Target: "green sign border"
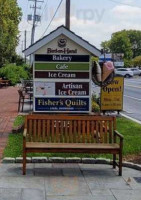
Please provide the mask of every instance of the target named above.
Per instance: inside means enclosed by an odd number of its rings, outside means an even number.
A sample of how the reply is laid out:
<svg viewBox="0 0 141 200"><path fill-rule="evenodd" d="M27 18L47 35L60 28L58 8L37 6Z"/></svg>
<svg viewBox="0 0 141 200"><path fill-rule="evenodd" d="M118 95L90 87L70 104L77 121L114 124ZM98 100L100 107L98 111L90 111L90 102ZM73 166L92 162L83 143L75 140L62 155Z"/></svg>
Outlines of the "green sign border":
<svg viewBox="0 0 141 200"><path fill-rule="evenodd" d="M67 71L75 70L78 71L88 71L89 69L89 63L35 63L35 70L42 70L40 71L45 70L52 70ZM56 69L56 66L57 64L60 65L66 64L68 67L67 69Z"/></svg>

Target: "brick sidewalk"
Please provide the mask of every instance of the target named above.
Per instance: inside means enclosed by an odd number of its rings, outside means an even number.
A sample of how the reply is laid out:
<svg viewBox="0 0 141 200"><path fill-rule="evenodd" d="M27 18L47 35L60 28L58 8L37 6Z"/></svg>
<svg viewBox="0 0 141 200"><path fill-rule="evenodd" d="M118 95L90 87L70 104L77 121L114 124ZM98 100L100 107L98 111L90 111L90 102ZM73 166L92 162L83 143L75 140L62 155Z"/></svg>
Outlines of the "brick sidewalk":
<svg viewBox="0 0 141 200"><path fill-rule="evenodd" d="M7 88L0 88L0 160L2 159L3 151L5 147L7 142L8 134L11 133L13 124L13 122L15 118L18 114L18 91L17 93L18 88L16 87L9 87Z"/></svg>

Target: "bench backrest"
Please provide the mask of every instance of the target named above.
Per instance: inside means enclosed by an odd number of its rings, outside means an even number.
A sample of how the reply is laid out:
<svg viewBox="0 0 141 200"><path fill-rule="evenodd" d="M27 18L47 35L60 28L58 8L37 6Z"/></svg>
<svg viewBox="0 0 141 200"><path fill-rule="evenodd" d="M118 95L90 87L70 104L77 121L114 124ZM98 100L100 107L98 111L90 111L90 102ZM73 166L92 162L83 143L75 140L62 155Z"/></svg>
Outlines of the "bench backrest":
<svg viewBox="0 0 141 200"><path fill-rule="evenodd" d="M82 116L72 115L71 116L67 115L47 115L33 114L26 117L25 128L27 128L27 141L32 142L38 142L59 143L112 143L113 141L113 130L116 129L116 119L115 117L103 116L94 116L90 115L86 116L86 115Z"/></svg>

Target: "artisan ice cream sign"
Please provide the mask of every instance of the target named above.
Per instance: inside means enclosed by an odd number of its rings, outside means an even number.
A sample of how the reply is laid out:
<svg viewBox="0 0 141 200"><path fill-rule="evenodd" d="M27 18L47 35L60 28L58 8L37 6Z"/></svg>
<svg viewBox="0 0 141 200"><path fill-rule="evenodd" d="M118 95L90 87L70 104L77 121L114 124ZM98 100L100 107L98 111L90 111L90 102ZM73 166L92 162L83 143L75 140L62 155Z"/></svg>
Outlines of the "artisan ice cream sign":
<svg viewBox="0 0 141 200"><path fill-rule="evenodd" d="M84 96L89 96L89 82L85 83L81 82L55 82L57 83L51 82L44 82L39 81L35 82L35 95L38 96L56 96Z"/></svg>
<svg viewBox="0 0 141 200"><path fill-rule="evenodd" d="M89 83L83 83L74 82L70 83L56 83L56 95L65 96L88 96L89 94Z"/></svg>

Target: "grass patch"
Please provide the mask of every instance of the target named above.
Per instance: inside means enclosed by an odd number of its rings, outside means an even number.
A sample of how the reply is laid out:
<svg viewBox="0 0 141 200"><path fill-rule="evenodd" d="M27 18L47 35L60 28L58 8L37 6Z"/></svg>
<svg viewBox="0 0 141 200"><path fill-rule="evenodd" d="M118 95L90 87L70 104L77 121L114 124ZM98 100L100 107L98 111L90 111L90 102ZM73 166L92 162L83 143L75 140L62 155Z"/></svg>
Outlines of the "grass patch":
<svg viewBox="0 0 141 200"><path fill-rule="evenodd" d="M18 157L22 155L22 135L21 133L19 134L10 134L8 138L8 143L4 151L4 153L3 157Z"/></svg>
<svg viewBox="0 0 141 200"><path fill-rule="evenodd" d="M139 154L141 151L141 125L138 124L132 121L122 117L123 118L117 118L117 129L124 137L124 144L123 155L125 156L135 154ZM5 149L3 157L17 157L22 156L22 135L21 133L19 134L11 134L9 135L7 147ZM77 156L82 158L85 157L102 157L111 158L111 155L103 155L97 154L99 155L83 154L79 154L53 153L36 153L32 154L28 154L28 156L44 156L51 157L49 156L57 157L61 156L62 157L72 157ZM17 120L18 122L18 123L24 119L22 119L21 118Z"/></svg>
<svg viewBox="0 0 141 200"><path fill-rule="evenodd" d="M25 116L22 116L20 115L16 117L13 125L13 128L19 127L20 125L24 124Z"/></svg>
<svg viewBox="0 0 141 200"><path fill-rule="evenodd" d="M141 125L137 123L132 121L125 118L118 118L117 121L117 129L124 137L124 142L123 147L124 145L123 151L123 155L139 154L141 151Z"/></svg>

